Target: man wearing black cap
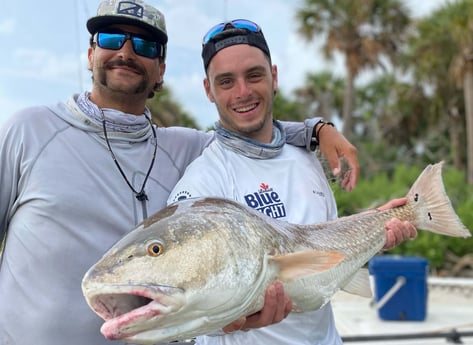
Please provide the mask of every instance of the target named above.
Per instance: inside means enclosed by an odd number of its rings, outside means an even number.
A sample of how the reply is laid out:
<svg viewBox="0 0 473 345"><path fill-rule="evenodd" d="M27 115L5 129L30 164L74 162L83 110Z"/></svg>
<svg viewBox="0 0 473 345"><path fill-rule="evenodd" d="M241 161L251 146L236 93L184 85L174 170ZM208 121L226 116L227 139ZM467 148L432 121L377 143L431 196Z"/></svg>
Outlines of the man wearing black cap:
<svg viewBox="0 0 473 345"><path fill-rule="evenodd" d="M248 20L240 19L216 25L203 37L202 55L206 76L204 87L209 100L215 104L219 114L219 120L216 124L216 138L188 168L171 193L168 203L175 202L183 199L203 196L222 197L236 200L273 218L299 224L308 224L337 219L337 209L335 200L320 163L314 155L300 148L286 144L284 129L278 121L274 121L272 111L274 95L278 85L277 67L271 63L270 51L262 31L258 25ZM228 333L228 326L223 332L197 337L197 345L295 344L334 345L343 343L336 329L331 307L329 302L319 310L301 313L292 313L280 322L266 327L251 329L242 323L244 329ZM395 230L401 240L415 235L415 229L410 223L400 225ZM319 135L331 129L323 122L318 131ZM385 246L392 246L392 241Z"/></svg>
<svg viewBox="0 0 473 345"><path fill-rule="evenodd" d="M158 10L140 0L109 0L101 3L95 16L86 23L92 37L88 55L88 67L92 72L93 84L91 92L83 92L55 105L32 107L19 112L0 128L0 242L5 241L0 270L0 344L88 345L111 344L99 332L102 322L87 306L81 291L81 281L85 272L116 241L150 214L165 206L167 197L189 163L199 156L204 147L214 136L185 128L158 128L152 124L145 102L163 83L167 38L164 17ZM340 134L325 138L329 150L349 152L353 147ZM305 125L299 125L300 137L304 137ZM307 125L309 139L313 126ZM356 153L350 157L356 165Z"/></svg>

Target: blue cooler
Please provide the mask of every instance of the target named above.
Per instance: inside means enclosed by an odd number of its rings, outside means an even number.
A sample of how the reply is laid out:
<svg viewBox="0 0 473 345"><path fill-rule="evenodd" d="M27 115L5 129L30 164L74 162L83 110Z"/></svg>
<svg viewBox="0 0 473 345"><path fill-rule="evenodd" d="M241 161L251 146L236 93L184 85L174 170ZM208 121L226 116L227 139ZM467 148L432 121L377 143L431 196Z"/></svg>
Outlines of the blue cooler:
<svg viewBox="0 0 473 345"><path fill-rule="evenodd" d="M425 258L393 255L382 255L373 257L369 262L369 268L370 274L374 276L375 290L375 305L378 310L379 317L384 320L424 321L426 317L427 303L427 286L428 262Z"/></svg>

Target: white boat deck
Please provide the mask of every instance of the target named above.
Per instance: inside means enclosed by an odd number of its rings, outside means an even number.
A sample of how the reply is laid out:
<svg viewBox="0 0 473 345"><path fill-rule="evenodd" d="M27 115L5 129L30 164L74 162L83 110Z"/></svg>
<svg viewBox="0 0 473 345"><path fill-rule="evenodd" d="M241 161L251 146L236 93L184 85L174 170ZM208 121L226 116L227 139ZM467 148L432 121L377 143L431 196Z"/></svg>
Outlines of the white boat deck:
<svg viewBox="0 0 473 345"><path fill-rule="evenodd" d="M332 306L334 311L337 328L340 334L345 339L344 344L382 345L450 344L455 343L473 345L473 279L451 278L428 278L427 315L425 321L387 321L380 318L377 310L370 305L371 300L341 292L337 293L332 300ZM360 339L360 337L366 338L370 337L394 335L411 335L418 336L423 334L442 333L448 333L454 331L461 333L469 333L469 336L460 336L460 342L447 341L446 337L415 339L387 339L379 340Z"/></svg>

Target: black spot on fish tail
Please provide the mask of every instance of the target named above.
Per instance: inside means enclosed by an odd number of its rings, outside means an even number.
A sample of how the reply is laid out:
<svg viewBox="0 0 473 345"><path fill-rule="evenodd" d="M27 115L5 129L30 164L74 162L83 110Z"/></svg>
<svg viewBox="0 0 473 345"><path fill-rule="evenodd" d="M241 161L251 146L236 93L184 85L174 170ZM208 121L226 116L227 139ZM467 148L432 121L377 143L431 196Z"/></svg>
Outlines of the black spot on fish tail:
<svg viewBox="0 0 473 345"><path fill-rule="evenodd" d="M471 233L461 221L456 213L446 192L442 178L442 169L443 161L426 167L414 183L407 195L413 206L415 217L415 224L417 228L444 235L456 237L470 237Z"/></svg>

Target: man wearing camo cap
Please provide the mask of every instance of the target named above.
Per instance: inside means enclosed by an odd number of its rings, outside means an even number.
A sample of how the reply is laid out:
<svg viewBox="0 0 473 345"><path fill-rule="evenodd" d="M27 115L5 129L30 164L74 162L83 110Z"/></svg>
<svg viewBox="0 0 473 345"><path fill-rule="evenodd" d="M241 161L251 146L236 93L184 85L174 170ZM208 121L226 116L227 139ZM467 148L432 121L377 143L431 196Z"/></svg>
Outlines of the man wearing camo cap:
<svg viewBox="0 0 473 345"><path fill-rule="evenodd" d="M143 1L137 0L135 1L105 1L100 5L96 16L89 19L87 23L87 28L90 33L95 33L100 29L115 24L131 24L142 28L151 32L155 39L161 43L166 44L168 40L164 16L162 13L155 8L146 4Z"/></svg>
<svg viewBox="0 0 473 345"><path fill-rule="evenodd" d="M0 128L0 240L5 242L0 264L0 345L102 345L119 343L106 340L99 330L103 322L87 305L81 291L81 280L85 273L111 245L148 216L164 207L170 192L190 162L200 154L213 135L186 128L158 128L151 124L151 115L144 102L162 86L165 69L166 45L168 40L164 18L160 11L140 0L109 0L101 3L96 16L88 19L87 28L91 35L87 66L92 73L93 83L92 90L73 95L67 101L47 106L36 106L21 110ZM353 152L352 161L357 164L356 151L340 134L334 133L321 144L333 152ZM305 124L293 124L293 136L300 144L309 146L315 123L320 119L314 118Z"/></svg>

